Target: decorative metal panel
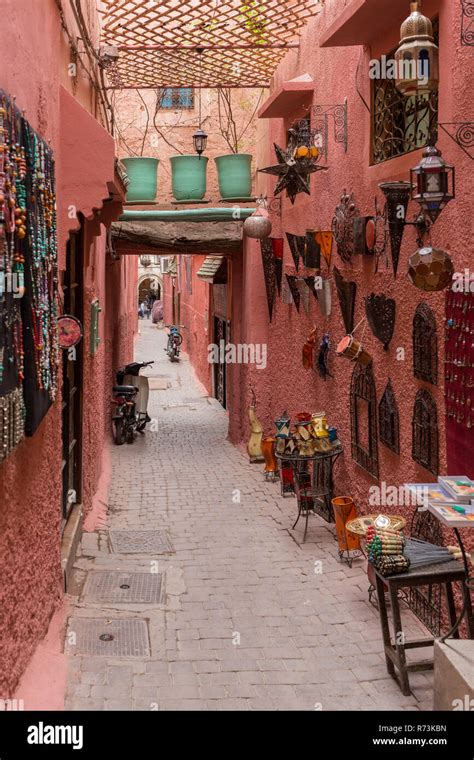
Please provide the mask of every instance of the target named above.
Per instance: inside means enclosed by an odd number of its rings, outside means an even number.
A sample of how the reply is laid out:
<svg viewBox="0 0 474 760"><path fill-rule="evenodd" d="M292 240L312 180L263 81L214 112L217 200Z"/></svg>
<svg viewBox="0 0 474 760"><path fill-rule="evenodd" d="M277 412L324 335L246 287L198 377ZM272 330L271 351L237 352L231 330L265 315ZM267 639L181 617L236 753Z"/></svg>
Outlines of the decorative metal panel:
<svg viewBox="0 0 474 760"><path fill-rule="evenodd" d="M438 346L436 320L433 312L429 305L423 302L418 305L416 310L413 322L413 352L414 374L416 378L423 380L437 386L438 378Z"/></svg>
<svg viewBox="0 0 474 760"><path fill-rule="evenodd" d="M380 441L386 445L391 450L398 454L400 453L399 415L398 407L390 378L379 405L379 433Z"/></svg>
<svg viewBox="0 0 474 760"><path fill-rule="evenodd" d="M353 193L349 194L344 190L339 203L335 210L332 222L332 230L337 244L338 254L345 263L349 262L354 254L354 219L360 215Z"/></svg>
<svg viewBox="0 0 474 760"><path fill-rule="evenodd" d="M415 400L412 423L412 456L413 460L420 464L437 477L439 470L439 441L438 418L436 403L429 391L421 388L418 392Z"/></svg>
<svg viewBox="0 0 474 760"><path fill-rule="evenodd" d="M384 294L378 295L371 293L365 300L365 306L368 323L373 333L383 344L384 350L388 350L393 334L395 325L396 303L394 299L387 298Z"/></svg>
<svg viewBox="0 0 474 760"><path fill-rule="evenodd" d="M370 474L377 478L379 474L378 455L377 410L376 390L372 364L365 366L357 364L354 369L351 380L350 399L351 427L351 443L352 457L355 462Z"/></svg>

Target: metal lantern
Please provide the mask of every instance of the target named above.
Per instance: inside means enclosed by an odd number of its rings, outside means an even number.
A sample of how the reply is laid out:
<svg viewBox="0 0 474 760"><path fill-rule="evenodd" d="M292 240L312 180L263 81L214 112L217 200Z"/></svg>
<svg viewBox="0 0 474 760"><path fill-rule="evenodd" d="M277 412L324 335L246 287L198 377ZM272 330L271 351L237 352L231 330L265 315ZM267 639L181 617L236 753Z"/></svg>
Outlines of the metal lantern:
<svg viewBox="0 0 474 760"><path fill-rule="evenodd" d="M402 23L400 45L395 54L395 58L397 66L396 83L397 88L403 95L410 96L418 94L436 92L439 85L439 50L434 41L432 22L420 12L421 0L410 3L411 15Z"/></svg>
<svg viewBox="0 0 474 760"><path fill-rule="evenodd" d="M415 254L410 257L409 262L408 278L415 287L428 292L435 292L443 290L449 287L452 283L454 272L454 268L452 260L447 252L427 246L418 250Z"/></svg>
<svg viewBox="0 0 474 760"><path fill-rule="evenodd" d="M257 208L255 212L245 220L243 227L244 235L250 238L259 239L267 238L271 234L272 228L272 224L265 206L265 201L257 201Z"/></svg>
<svg viewBox="0 0 474 760"><path fill-rule="evenodd" d="M444 207L455 197L455 171L454 167L443 162L441 151L434 146L428 146L423 153L423 157L419 165L411 170L412 199L420 204L423 210L434 224Z"/></svg>
<svg viewBox="0 0 474 760"><path fill-rule="evenodd" d="M198 154L199 158L206 149L208 136L200 127L193 135L193 141L195 152Z"/></svg>

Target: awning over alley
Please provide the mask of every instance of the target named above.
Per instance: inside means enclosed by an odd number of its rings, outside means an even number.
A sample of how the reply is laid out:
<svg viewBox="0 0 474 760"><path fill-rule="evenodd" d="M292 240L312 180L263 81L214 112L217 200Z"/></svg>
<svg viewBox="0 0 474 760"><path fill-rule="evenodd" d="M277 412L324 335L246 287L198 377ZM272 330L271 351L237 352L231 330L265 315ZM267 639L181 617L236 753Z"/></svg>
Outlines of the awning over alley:
<svg viewBox="0 0 474 760"><path fill-rule="evenodd" d="M227 261L225 256L208 256L197 273L197 277L211 284L227 284Z"/></svg>
<svg viewBox="0 0 474 760"><path fill-rule="evenodd" d="M115 89L142 88L156 88L157 84L168 87L192 86L197 87L267 87L276 68L288 51L299 46L299 36L307 20L320 10L319 0L263 0L257 4L240 0L184 0L166 0L149 6L138 0L106 0L102 30L102 43L111 48L104 50L104 61L110 88Z"/></svg>

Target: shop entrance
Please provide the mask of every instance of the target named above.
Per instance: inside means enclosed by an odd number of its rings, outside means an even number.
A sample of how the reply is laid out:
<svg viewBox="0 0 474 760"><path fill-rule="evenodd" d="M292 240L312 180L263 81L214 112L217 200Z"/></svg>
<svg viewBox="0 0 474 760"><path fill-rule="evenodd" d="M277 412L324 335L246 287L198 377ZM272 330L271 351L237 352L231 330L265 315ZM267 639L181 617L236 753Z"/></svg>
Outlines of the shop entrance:
<svg viewBox="0 0 474 760"><path fill-rule="evenodd" d="M64 527L74 505L82 501L82 422L83 340L72 350L63 350L62 422L62 515ZM63 282L64 302L64 313L74 316L83 324L83 292L82 269L83 236L82 231L71 234L67 245L66 258L66 269Z"/></svg>

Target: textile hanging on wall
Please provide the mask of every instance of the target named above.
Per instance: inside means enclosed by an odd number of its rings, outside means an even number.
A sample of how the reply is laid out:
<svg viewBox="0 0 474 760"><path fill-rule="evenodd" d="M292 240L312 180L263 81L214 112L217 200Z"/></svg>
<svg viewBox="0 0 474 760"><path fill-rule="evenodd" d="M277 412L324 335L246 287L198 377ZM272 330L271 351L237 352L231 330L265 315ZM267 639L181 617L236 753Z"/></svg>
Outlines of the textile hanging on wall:
<svg viewBox="0 0 474 760"><path fill-rule="evenodd" d="M272 242L275 265L275 275L276 283L279 295L281 295L282 280L283 270L283 247L284 243L283 238L271 238Z"/></svg>
<svg viewBox="0 0 474 760"><path fill-rule="evenodd" d="M309 276L311 277L306 277L305 276L304 281L307 287L311 292L314 298L317 300L317 293L315 289L315 280L314 276Z"/></svg>
<svg viewBox="0 0 474 760"><path fill-rule="evenodd" d="M275 261L272 242L270 238L265 238L260 241L261 247L262 260L264 275L266 290L269 317L270 323L272 320L276 289L276 276Z"/></svg>
<svg viewBox="0 0 474 760"><path fill-rule="evenodd" d="M191 255L186 255L184 256L186 275L186 279L187 291L189 295L192 295L192 260Z"/></svg>
<svg viewBox="0 0 474 760"><path fill-rule="evenodd" d="M300 293L299 289L297 285L297 280L296 276L286 274L285 276L289 286L295 307L296 306L298 313L300 308Z"/></svg>
<svg viewBox="0 0 474 760"><path fill-rule="evenodd" d="M296 282L300 295L301 302L303 306L306 315L308 315L310 310L310 293L304 279L297 279Z"/></svg>
<svg viewBox="0 0 474 760"><path fill-rule="evenodd" d="M299 269L300 259L304 260L306 240L305 236L298 236L290 233L286 233L286 235L292 256L294 263L296 271Z"/></svg>
<svg viewBox="0 0 474 760"><path fill-rule="evenodd" d="M31 128L9 96L0 91L0 351L0 377L1 425L3 440L0 458L4 458L21 439L23 434L32 435L57 394L59 351L57 331L58 290L55 191L53 154L48 146Z"/></svg>
<svg viewBox="0 0 474 760"><path fill-rule="evenodd" d="M282 282L281 299L283 304L290 305L294 304L292 295L287 278L286 275Z"/></svg>

